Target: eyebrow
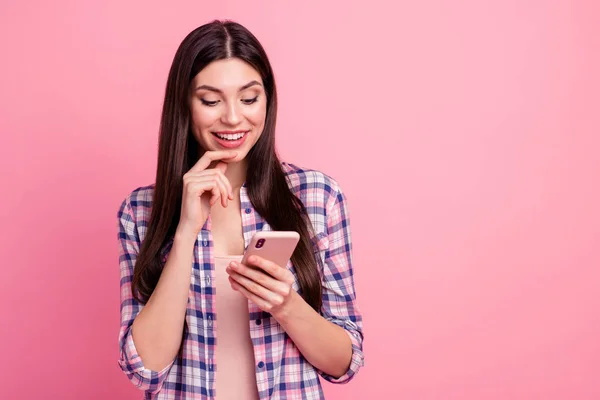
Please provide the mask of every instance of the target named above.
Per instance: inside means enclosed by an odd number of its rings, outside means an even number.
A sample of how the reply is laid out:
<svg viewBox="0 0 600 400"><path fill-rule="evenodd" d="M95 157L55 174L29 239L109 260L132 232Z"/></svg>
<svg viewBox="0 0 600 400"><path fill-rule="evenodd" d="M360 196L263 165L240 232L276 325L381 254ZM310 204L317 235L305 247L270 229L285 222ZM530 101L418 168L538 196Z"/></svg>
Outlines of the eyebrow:
<svg viewBox="0 0 600 400"><path fill-rule="evenodd" d="M197 91L203 89L222 94L222 91L219 89L209 85L200 85L202 86L198 86L195 90ZM249 88L256 85L261 86L262 86L258 81L254 80L242 86L239 90L239 92L240 92Z"/></svg>

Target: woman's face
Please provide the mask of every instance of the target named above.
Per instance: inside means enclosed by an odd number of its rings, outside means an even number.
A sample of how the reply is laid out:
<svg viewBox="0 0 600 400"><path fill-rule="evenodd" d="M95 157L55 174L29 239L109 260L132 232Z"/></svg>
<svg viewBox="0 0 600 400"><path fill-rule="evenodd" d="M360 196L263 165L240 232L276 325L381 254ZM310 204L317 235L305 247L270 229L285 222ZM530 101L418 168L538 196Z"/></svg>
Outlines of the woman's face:
<svg viewBox="0 0 600 400"><path fill-rule="evenodd" d="M265 122L267 101L262 80L259 74L252 66L237 58L232 58L212 62L199 72L192 82L190 104L193 134L204 151L227 150L234 150L238 152L238 156L229 162L243 161L249 151L259 138L263 130Z"/></svg>

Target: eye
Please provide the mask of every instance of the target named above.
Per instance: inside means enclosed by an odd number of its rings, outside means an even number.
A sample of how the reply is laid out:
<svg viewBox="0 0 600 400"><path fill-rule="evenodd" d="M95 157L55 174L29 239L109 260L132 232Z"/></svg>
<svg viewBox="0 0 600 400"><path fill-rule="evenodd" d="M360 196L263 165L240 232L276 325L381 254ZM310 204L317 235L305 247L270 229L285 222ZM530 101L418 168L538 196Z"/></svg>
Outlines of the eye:
<svg viewBox="0 0 600 400"><path fill-rule="evenodd" d="M258 99L258 94L257 96L251 99L242 99L242 102L247 105L249 105L255 103Z"/></svg>
<svg viewBox="0 0 600 400"><path fill-rule="evenodd" d="M219 101L208 101L204 99L200 99L203 105L213 107L211 106L215 106L218 102Z"/></svg>

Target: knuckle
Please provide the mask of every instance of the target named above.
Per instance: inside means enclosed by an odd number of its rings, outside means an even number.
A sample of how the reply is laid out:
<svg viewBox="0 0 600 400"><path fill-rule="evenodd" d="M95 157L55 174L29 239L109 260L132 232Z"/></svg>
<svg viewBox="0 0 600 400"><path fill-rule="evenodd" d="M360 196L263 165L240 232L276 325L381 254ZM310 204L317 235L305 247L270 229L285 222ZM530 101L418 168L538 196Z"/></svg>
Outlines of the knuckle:
<svg viewBox="0 0 600 400"><path fill-rule="evenodd" d="M288 270L286 270L285 278L288 283L293 283L295 280L295 276Z"/></svg>
<svg viewBox="0 0 600 400"><path fill-rule="evenodd" d="M266 276L263 274L259 274L255 279L256 282L264 286L265 283L266 285Z"/></svg>
<svg viewBox="0 0 600 400"><path fill-rule="evenodd" d="M273 295L273 302L272 300L273 305L278 306L282 304L283 302L283 297L279 295L275 295L274 297Z"/></svg>

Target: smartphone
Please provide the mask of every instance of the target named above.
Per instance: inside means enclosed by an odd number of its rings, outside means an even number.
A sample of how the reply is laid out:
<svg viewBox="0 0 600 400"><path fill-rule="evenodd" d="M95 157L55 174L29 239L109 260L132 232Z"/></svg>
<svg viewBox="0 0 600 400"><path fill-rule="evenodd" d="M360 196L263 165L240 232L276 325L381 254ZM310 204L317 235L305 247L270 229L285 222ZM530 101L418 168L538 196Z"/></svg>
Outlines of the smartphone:
<svg viewBox="0 0 600 400"><path fill-rule="evenodd" d="M285 268L293 253L299 241L300 237L298 233L293 231L260 231L255 233L244 253L241 263L246 264L247 259L252 255L256 255L273 262L282 267Z"/></svg>

